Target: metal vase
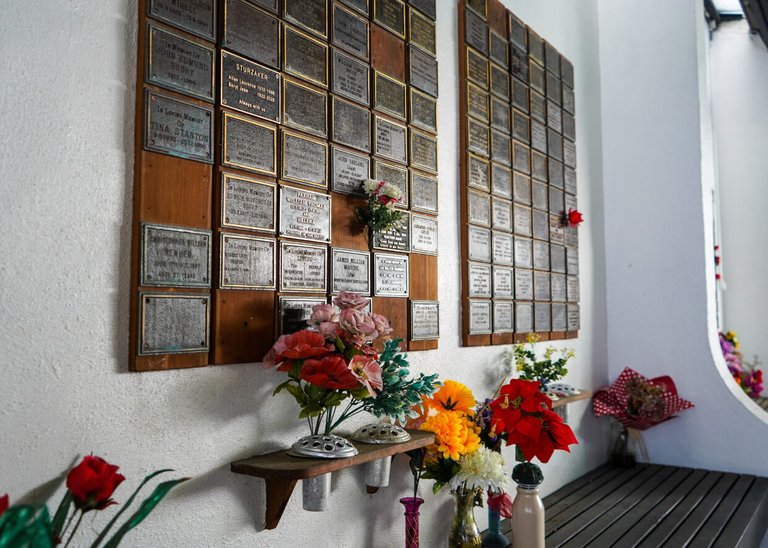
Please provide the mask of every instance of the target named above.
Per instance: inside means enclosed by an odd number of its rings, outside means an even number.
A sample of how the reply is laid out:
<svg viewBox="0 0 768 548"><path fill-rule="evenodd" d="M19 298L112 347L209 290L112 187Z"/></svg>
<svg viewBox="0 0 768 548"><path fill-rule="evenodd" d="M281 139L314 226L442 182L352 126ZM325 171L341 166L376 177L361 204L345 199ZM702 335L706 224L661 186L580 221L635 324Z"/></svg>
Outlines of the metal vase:
<svg viewBox="0 0 768 548"><path fill-rule="evenodd" d="M331 487L331 473L327 473L319 476L302 480L302 500L304 511L320 512L328 510Z"/></svg>
<svg viewBox="0 0 768 548"><path fill-rule="evenodd" d="M364 478L366 486L375 487L386 487L389 485L392 457L384 457L379 459L369 462L364 465Z"/></svg>

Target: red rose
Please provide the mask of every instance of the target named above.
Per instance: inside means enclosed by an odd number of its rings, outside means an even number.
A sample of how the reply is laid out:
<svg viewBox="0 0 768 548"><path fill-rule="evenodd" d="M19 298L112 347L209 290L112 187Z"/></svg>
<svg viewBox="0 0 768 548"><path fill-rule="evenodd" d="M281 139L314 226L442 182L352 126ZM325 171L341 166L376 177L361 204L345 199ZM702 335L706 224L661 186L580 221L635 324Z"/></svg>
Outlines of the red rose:
<svg viewBox="0 0 768 548"><path fill-rule="evenodd" d="M110 464L100 458L91 455L84 457L83 461L69 472L66 480L66 484L71 493L76 507L85 512L94 509L100 510L117 503L110 498L115 490L125 478L117 473L118 467Z"/></svg>
<svg viewBox="0 0 768 548"><path fill-rule="evenodd" d="M575 227L582 223L584 219L582 213L575 209L569 208L567 216L568 224Z"/></svg>
<svg viewBox="0 0 768 548"><path fill-rule="evenodd" d="M303 380L321 388L333 390L353 390L361 387L360 383L349 368L343 358L337 355L333 355L318 359L307 359L304 363L300 371L299 376Z"/></svg>
<svg viewBox="0 0 768 548"><path fill-rule="evenodd" d="M568 446L572 444L578 444L578 442L569 426L565 424L560 416L553 412L548 410L543 410L543 422L538 439L529 439L521 442L519 446L525 457L530 462L535 456L543 463L547 463L550 459L555 450L564 450L570 452Z"/></svg>
<svg viewBox="0 0 768 548"><path fill-rule="evenodd" d="M5 495L1 497L0 498L0 517L2 516L4 512L8 510L9 506L9 498L8 494Z"/></svg>
<svg viewBox="0 0 768 548"><path fill-rule="evenodd" d="M287 336L283 341L284 348L281 353L281 357L289 359L303 359L327 355L330 351L326 344L325 337L320 333L313 331L303 330Z"/></svg>

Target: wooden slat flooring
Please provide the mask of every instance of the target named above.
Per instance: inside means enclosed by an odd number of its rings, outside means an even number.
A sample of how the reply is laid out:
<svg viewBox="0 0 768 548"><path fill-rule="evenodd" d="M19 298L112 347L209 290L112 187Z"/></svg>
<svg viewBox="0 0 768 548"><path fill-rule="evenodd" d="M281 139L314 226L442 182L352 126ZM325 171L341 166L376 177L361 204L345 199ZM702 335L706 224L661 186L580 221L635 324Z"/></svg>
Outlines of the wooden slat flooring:
<svg viewBox="0 0 768 548"><path fill-rule="evenodd" d="M766 397L759 397L755 399L755 402L763 409L767 411L768 411L768 398Z"/></svg>

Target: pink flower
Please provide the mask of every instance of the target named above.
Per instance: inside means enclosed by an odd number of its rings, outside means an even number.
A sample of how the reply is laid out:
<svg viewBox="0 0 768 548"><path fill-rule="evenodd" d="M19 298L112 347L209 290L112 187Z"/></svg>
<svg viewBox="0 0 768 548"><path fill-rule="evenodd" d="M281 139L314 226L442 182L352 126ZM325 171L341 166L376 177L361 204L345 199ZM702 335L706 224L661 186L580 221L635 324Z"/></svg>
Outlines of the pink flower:
<svg viewBox="0 0 768 548"><path fill-rule="evenodd" d="M329 304L317 304L312 309L313 311L308 322L309 325L315 325L327 322L332 322L336 316L335 308Z"/></svg>
<svg viewBox="0 0 768 548"><path fill-rule="evenodd" d="M314 327L328 340L334 341L338 335L339 329L339 323L332 321L328 321L326 322L322 322Z"/></svg>
<svg viewBox="0 0 768 548"><path fill-rule="evenodd" d="M386 336L390 334L393 330L390 326L389 320L384 316L373 312L370 316L379 335L380 336Z"/></svg>
<svg viewBox="0 0 768 548"><path fill-rule="evenodd" d="M383 387L382 372L380 364L374 359L369 356L361 355L355 355L349 363L349 367L352 373L358 380L362 384L366 387L371 397L375 398L377 394L375 390L381 390Z"/></svg>
<svg viewBox="0 0 768 548"><path fill-rule="evenodd" d="M262 358L262 365L265 369L269 369L283 362L285 358L281 355L288 347L285 341L288 335L281 335L266 355Z"/></svg>
<svg viewBox="0 0 768 548"><path fill-rule="evenodd" d="M369 315L365 314L354 308L347 308L342 310L339 316L339 327L347 332L353 340L358 338L364 341L373 341L378 335L374 322Z"/></svg>
<svg viewBox="0 0 768 548"><path fill-rule="evenodd" d="M340 292L338 296L334 298L333 303L341 310L353 308L352 309L362 310L368 303L368 299L355 292Z"/></svg>

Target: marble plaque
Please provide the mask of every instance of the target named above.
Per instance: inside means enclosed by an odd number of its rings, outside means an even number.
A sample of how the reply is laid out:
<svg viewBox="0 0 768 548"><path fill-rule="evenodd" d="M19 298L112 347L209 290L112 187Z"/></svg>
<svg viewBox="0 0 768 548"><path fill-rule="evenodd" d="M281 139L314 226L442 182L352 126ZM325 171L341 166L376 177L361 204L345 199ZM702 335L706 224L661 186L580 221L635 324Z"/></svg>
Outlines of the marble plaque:
<svg viewBox="0 0 768 548"><path fill-rule="evenodd" d="M260 123L223 111L223 132L222 145L223 165L276 176L276 150L277 130L275 126Z"/></svg>
<svg viewBox="0 0 768 548"><path fill-rule="evenodd" d="M550 213L557 214L562 214L564 211L564 192L556 188L550 187L549 192L549 197Z"/></svg>
<svg viewBox="0 0 768 548"><path fill-rule="evenodd" d="M276 187L274 183L254 180L233 174L223 173L221 188L221 223L224 227L248 230L275 232L276 228Z"/></svg>
<svg viewBox="0 0 768 548"><path fill-rule="evenodd" d="M492 204L491 208L492 212L492 227L496 230L508 232L512 232L512 205L509 201L494 197L492 200Z"/></svg>
<svg viewBox="0 0 768 548"><path fill-rule="evenodd" d="M476 263L468 262L468 296L471 298L475 297L488 298L492 297L492 267L488 264Z"/></svg>
<svg viewBox="0 0 768 548"><path fill-rule="evenodd" d="M547 241L535 240L533 242L533 268L546 271L550 270L550 245Z"/></svg>
<svg viewBox="0 0 768 548"><path fill-rule="evenodd" d="M575 120L574 116L566 112L562 112L562 128L563 136L569 140L574 141L576 137L576 131Z"/></svg>
<svg viewBox="0 0 768 548"><path fill-rule="evenodd" d="M145 98L146 114L146 122L144 138L144 149L182 158L213 164L212 144L213 140L213 109L200 107L196 105L176 100L147 90Z"/></svg>
<svg viewBox="0 0 768 548"><path fill-rule="evenodd" d="M492 256L494 264L511 266L514 262L513 237L510 235L494 231L492 239Z"/></svg>
<svg viewBox="0 0 768 548"><path fill-rule="evenodd" d="M478 261L491 262L492 258L491 233L489 229L471 226L467 226L468 236L469 259Z"/></svg>
<svg viewBox="0 0 768 548"><path fill-rule="evenodd" d="M219 287L223 289L266 289L273 290L276 286L275 273L276 251L276 243L274 239L238 235L224 233L220 234L220 276Z"/></svg>
<svg viewBox="0 0 768 548"><path fill-rule="evenodd" d="M514 107L526 113L530 110L528 90L528 86L526 84L515 79L511 79L512 89L512 103Z"/></svg>
<svg viewBox="0 0 768 548"><path fill-rule="evenodd" d="M566 248L562 246L558 245L552 245L550 250L551 262L551 266L550 268L552 272L561 273L565 274L566 270Z"/></svg>
<svg viewBox="0 0 768 548"><path fill-rule="evenodd" d="M563 332L568 330L567 312L567 308L565 304L555 303L551 304L552 322L552 332Z"/></svg>
<svg viewBox="0 0 768 548"><path fill-rule="evenodd" d="M530 174L530 149L525 145L516 141L513 141L513 168L516 170L526 174Z"/></svg>
<svg viewBox="0 0 768 548"><path fill-rule="evenodd" d="M515 286L515 299L520 300L533 300L534 296L533 285L533 271L519 268L514 268Z"/></svg>
<svg viewBox="0 0 768 548"><path fill-rule="evenodd" d="M532 236L532 230L531 209L522 205L514 204L514 230L515 234L525 236Z"/></svg>
<svg viewBox="0 0 768 548"><path fill-rule="evenodd" d="M508 69L508 45L505 37L492 30L490 31L489 52L490 58L500 65L505 69Z"/></svg>
<svg viewBox="0 0 768 548"><path fill-rule="evenodd" d="M515 202L527 205L531 205L532 198L531 195L531 179L527 176L514 171L513 178L513 198Z"/></svg>
<svg viewBox="0 0 768 548"><path fill-rule="evenodd" d="M557 302L566 302L567 298L566 277L564 274L553 273L550 278L551 288L551 300Z"/></svg>
<svg viewBox="0 0 768 548"><path fill-rule="evenodd" d="M510 12L508 12L509 41L518 47L524 50L527 50L527 27L523 21Z"/></svg>
<svg viewBox="0 0 768 548"><path fill-rule="evenodd" d="M576 148L575 143L568 140L563 140L563 158L565 165L572 168L576 168L577 159L576 152Z"/></svg>
<svg viewBox="0 0 768 548"><path fill-rule="evenodd" d="M468 114L475 117L484 122L489 122L489 109L488 94L479 87L467 81L467 106Z"/></svg>
<svg viewBox="0 0 768 548"><path fill-rule="evenodd" d="M562 97L563 109L572 115L576 114L575 113L575 98L574 91L566 86L563 86L562 91Z"/></svg>
<svg viewBox="0 0 768 548"><path fill-rule="evenodd" d="M495 196L511 199L512 197L512 171L508 168L493 162L491 172L491 180L492 184L491 191Z"/></svg>
<svg viewBox="0 0 768 548"><path fill-rule="evenodd" d="M532 187L532 204L534 208L546 211L548 211L548 188L546 184L540 183L533 180Z"/></svg>
<svg viewBox="0 0 768 548"><path fill-rule="evenodd" d="M507 166L511 166L510 149L511 140L509 136L494 129L491 129L491 158L495 161Z"/></svg>
<svg viewBox="0 0 768 548"><path fill-rule="evenodd" d="M561 215L556 214L554 215L550 215L550 242L553 244L563 245L565 242L565 231L564 229Z"/></svg>
<svg viewBox="0 0 768 548"><path fill-rule="evenodd" d="M160 225L142 224L141 231L141 278L140 285L147 286L196 287L211 287L211 231L197 230Z"/></svg>
<svg viewBox="0 0 768 548"><path fill-rule="evenodd" d="M467 197L468 222L486 227L490 227L491 223L491 203L490 196L485 193L469 190Z"/></svg>
<svg viewBox="0 0 768 548"><path fill-rule="evenodd" d="M547 272L534 271L534 299L538 301L549 301L551 293L550 282L550 274Z"/></svg>
<svg viewBox="0 0 768 548"><path fill-rule="evenodd" d="M414 211L418 211L430 213L438 213L438 182L437 178L420 174L412 171L410 174L411 190L411 207Z"/></svg>
<svg viewBox="0 0 768 548"><path fill-rule="evenodd" d="M426 340L435 340L439 338L439 305L438 301L411 301L410 330L411 340L415 341Z"/></svg>
<svg viewBox="0 0 768 548"><path fill-rule="evenodd" d="M147 82L205 100L213 101L214 85L214 77L215 49L190 41L177 34L149 24L147 31L148 40L147 51L147 65L146 72Z"/></svg>
<svg viewBox="0 0 768 548"><path fill-rule="evenodd" d="M352 57L334 49L332 57L332 91L336 94L352 100L367 106L370 102L369 95L369 67L364 63Z"/></svg>
<svg viewBox="0 0 768 548"><path fill-rule="evenodd" d="M287 73L298 77L323 87L328 87L328 46L322 42L288 25L284 25L283 52L283 70Z"/></svg>
<svg viewBox="0 0 768 548"><path fill-rule="evenodd" d="M466 53L466 76L471 81L484 89L488 89L489 85L489 61L481 54L471 48L467 48Z"/></svg>
<svg viewBox="0 0 768 548"><path fill-rule="evenodd" d="M235 110L274 122L280 122L280 73L259 65L239 56L222 50L220 63L221 69L221 79L220 100L222 105Z"/></svg>
<svg viewBox="0 0 768 548"><path fill-rule="evenodd" d="M327 36L327 0L283 0L283 15L286 20L314 33L324 38Z"/></svg>
<svg viewBox="0 0 768 548"><path fill-rule="evenodd" d="M438 97L438 68L437 61L428 54L416 47L409 46L409 84L414 87L434 97Z"/></svg>
<svg viewBox="0 0 768 548"><path fill-rule="evenodd" d="M516 332L519 333L528 333L533 332L534 327L533 324L533 303L516 303L515 308Z"/></svg>
<svg viewBox="0 0 768 548"><path fill-rule="evenodd" d="M510 124L509 109L506 102L500 100L492 96L491 101L491 124L493 127L506 133L510 133Z"/></svg>
<svg viewBox="0 0 768 548"><path fill-rule="evenodd" d="M547 154L548 149L547 134L546 127L541 123L535 120L531 120L531 144L532 148L539 151L544 154Z"/></svg>
<svg viewBox="0 0 768 548"><path fill-rule="evenodd" d="M327 289L327 270L326 270L328 250L327 246L302 244L286 241L280 241L281 254L280 263L280 291L292 292L296 291L325 293Z"/></svg>
<svg viewBox="0 0 768 548"><path fill-rule="evenodd" d="M152 17L187 31L195 35L215 42L216 30L216 17L215 0L149 0L148 14Z"/></svg>
<svg viewBox="0 0 768 548"><path fill-rule="evenodd" d="M509 101L510 89L510 84L509 73L503 68L491 63L490 66L490 92L499 97L505 101Z"/></svg>
<svg viewBox="0 0 768 548"><path fill-rule="evenodd" d="M556 160L561 161L563 160L563 140L561 135L550 128L547 129L548 152L550 157Z"/></svg>
<svg viewBox="0 0 768 548"><path fill-rule="evenodd" d="M489 52L488 39L489 30L485 20L470 10L465 10L465 39L466 43L487 56Z"/></svg>
<svg viewBox="0 0 768 548"><path fill-rule="evenodd" d="M512 267L493 266L493 298L513 298L514 290L513 271Z"/></svg>
<svg viewBox="0 0 768 548"><path fill-rule="evenodd" d="M412 8L409 11L409 23L410 43L433 55L436 55L436 35L435 22L424 16Z"/></svg>
<svg viewBox="0 0 768 548"><path fill-rule="evenodd" d="M405 38L405 6L402 0L370 0L373 2L374 12L373 17L374 21L391 31L401 38Z"/></svg>
<svg viewBox="0 0 768 548"><path fill-rule="evenodd" d="M435 133L437 132L437 103L435 99L417 90L410 88L410 98L409 121L414 126Z"/></svg>
<svg viewBox="0 0 768 548"><path fill-rule="evenodd" d="M374 150L374 154L386 158L405 164L407 164L407 149L406 126L387 120L378 116L374 116L375 135Z"/></svg>
<svg viewBox="0 0 768 548"><path fill-rule="evenodd" d="M546 77L547 83L546 94L549 99L560 105L562 101L561 84L560 79L555 75L551 73L547 73Z"/></svg>
<svg viewBox="0 0 768 548"><path fill-rule="evenodd" d="M331 190L344 194L359 196L363 196L362 183L369 178L370 168L370 160L368 156L355 153L332 145L331 160Z"/></svg>
<svg viewBox="0 0 768 548"><path fill-rule="evenodd" d="M524 143L529 144L530 140L529 136L530 132L530 121L529 117L521 112L514 110L513 113L513 128L512 133L514 138Z"/></svg>
<svg viewBox="0 0 768 548"><path fill-rule="evenodd" d="M372 231L371 244L374 249L404 252L411 252L411 229L410 214L407 212L401 212L401 220L399 225L386 230L376 231Z"/></svg>
<svg viewBox="0 0 768 548"><path fill-rule="evenodd" d="M408 170L404 167L374 159L373 166L374 179L378 181L384 181L398 187L402 193L402 198L400 202L396 203L396 207L408 208L409 204L407 188L408 176Z"/></svg>
<svg viewBox="0 0 768 548"><path fill-rule="evenodd" d="M433 173L437 173L438 160L437 155L437 141L434 137L414 129L411 129L409 133L410 155L410 166L417 168Z"/></svg>
<svg viewBox="0 0 768 548"><path fill-rule="evenodd" d="M489 334L492 333L492 318L491 301L469 300L469 335Z"/></svg>
<svg viewBox="0 0 768 548"><path fill-rule="evenodd" d="M409 4L414 7L418 9L432 20L434 21L436 18L436 4L437 0L409 0Z"/></svg>
<svg viewBox="0 0 768 548"><path fill-rule="evenodd" d="M525 50L511 44L510 47L510 74L516 78L523 82L528 82L530 73L528 56Z"/></svg>
<svg viewBox="0 0 768 548"><path fill-rule="evenodd" d="M487 191L490 191L489 174L489 161L470 153L469 152L467 160L467 186L480 189Z"/></svg>
<svg viewBox="0 0 768 548"><path fill-rule="evenodd" d="M565 166L564 169L564 182L565 192L573 195L577 194L577 173L575 169Z"/></svg>
<svg viewBox="0 0 768 548"><path fill-rule="evenodd" d="M355 104L334 96L332 103L332 139L336 142L364 152L370 152L371 147L370 140L370 112L366 109Z"/></svg>
<svg viewBox="0 0 768 548"><path fill-rule="evenodd" d="M579 280L578 276L574 276L568 275L566 278L567 294L567 298L568 302L578 302L580 299L580 287Z"/></svg>
<svg viewBox="0 0 768 548"><path fill-rule="evenodd" d="M544 96L531 89L530 92L530 116L542 123L546 123L547 112L546 111L546 101Z"/></svg>
<svg viewBox="0 0 768 548"><path fill-rule="evenodd" d="M553 130L559 133L563 133L563 114L562 109L553 102L548 100L547 113L547 125Z"/></svg>
<svg viewBox="0 0 768 548"><path fill-rule="evenodd" d="M278 19L254 6L246 0L225 0L224 7L224 18L222 46L260 63L279 69L280 65L280 24Z"/></svg>
<svg viewBox="0 0 768 548"><path fill-rule="evenodd" d="M406 88L405 84L378 71L374 70L374 109L404 120L406 116Z"/></svg>
<svg viewBox="0 0 768 548"><path fill-rule="evenodd" d="M548 161L546 156L537 151L533 150L531 152L531 172L533 178L544 182L548 182Z"/></svg>
<svg viewBox="0 0 768 548"><path fill-rule="evenodd" d="M283 124L323 138L327 136L327 92L319 91L291 79L285 78L283 82Z"/></svg>
<svg viewBox="0 0 768 548"><path fill-rule="evenodd" d="M415 253L437 255L439 246L438 241L439 236L438 231L438 223L436 218L422 215L411 214L411 251Z"/></svg>
<svg viewBox="0 0 768 548"><path fill-rule="evenodd" d="M550 185L556 188L560 189L564 188L564 167L562 163L558 161L553 158L548 158L548 169L549 181Z"/></svg>
<svg viewBox="0 0 768 548"><path fill-rule="evenodd" d="M288 186L280 186L280 202L279 235L299 239L330 243L331 213L331 196L319 193Z"/></svg>
<svg viewBox="0 0 768 548"><path fill-rule="evenodd" d="M533 268L532 255L532 243L529 238L515 237L514 242L514 260L515 266L522 268Z"/></svg>
<svg viewBox="0 0 768 548"><path fill-rule="evenodd" d="M409 294L409 257L406 255L396 255L380 253L374 253L374 292L375 296L389 297L407 297Z"/></svg>
<svg viewBox="0 0 768 548"><path fill-rule="evenodd" d="M138 340L138 355L179 354L205 352L209 351L210 296L206 294L201 295L139 292L139 308L140 312Z"/></svg>
<svg viewBox="0 0 768 548"><path fill-rule="evenodd" d="M472 119L467 119L467 133L468 141L467 148L471 151L486 157L489 155L489 130L487 126Z"/></svg>
<svg viewBox="0 0 768 548"><path fill-rule="evenodd" d="M282 151L283 155L282 170L282 179L299 182L308 185L327 189L328 155L328 144L324 141L314 139L283 129L282 134Z"/></svg>
<svg viewBox="0 0 768 548"><path fill-rule="evenodd" d="M493 333L507 333L514 332L514 323L513 302L498 302L494 301L493 306Z"/></svg>
<svg viewBox="0 0 768 548"><path fill-rule="evenodd" d="M578 248L572 247L566 247L566 270L567 274L572 275L578 275L579 271L579 253Z"/></svg>
<svg viewBox="0 0 768 548"><path fill-rule="evenodd" d="M533 237L542 240L549 240L549 216L547 212L541 211L535 209L532 211L533 219L532 227Z"/></svg>
<svg viewBox="0 0 768 548"><path fill-rule="evenodd" d="M279 297L278 302L279 329L280 335L290 334L307 328L309 320L311 316L313 307L322 304L327 304L325 298L307 298L285 297Z"/></svg>
<svg viewBox="0 0 768 548"><path fill-rule="evenodd" d="M567 307L567 331L578 331L580 328L580 319L579 306L568 304Z"/></svg>
<svg viewBox="0 0 768 548"><path fill-rule="evenodd" d="M551 305L547 303L534 303L534 325L536 332L547 332L551 330Z"/></svg>
<svg viewBox="0 0 768 548"><path fill-rule="evenodd" d="M369 26L367 20L356 15L353 12L333 3L333 44L347 51L367 60L369 56Z"/></svg>

